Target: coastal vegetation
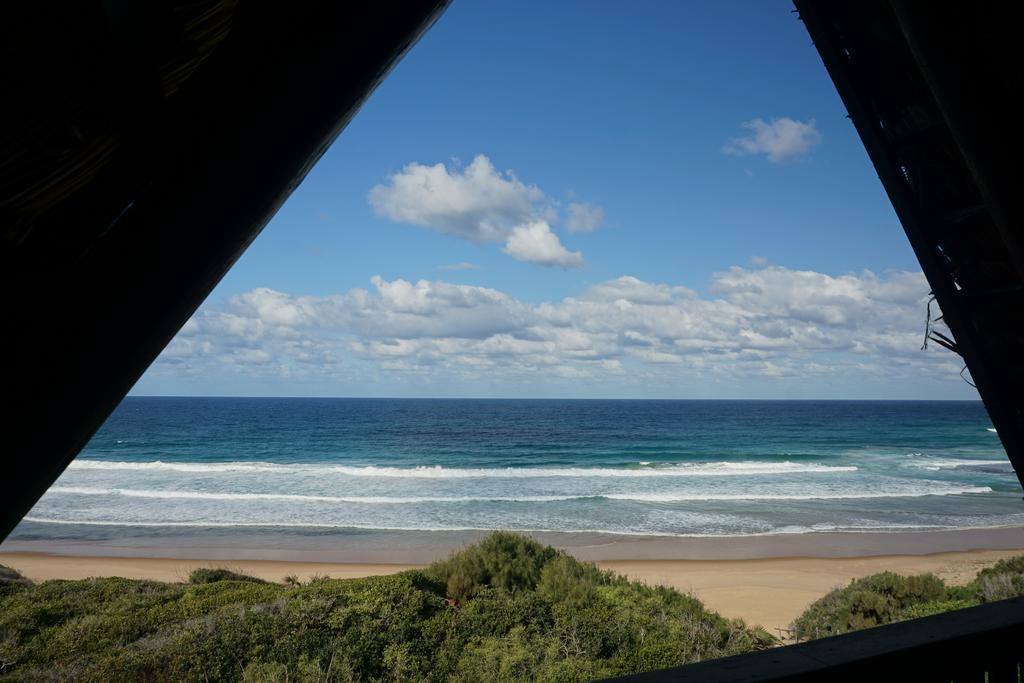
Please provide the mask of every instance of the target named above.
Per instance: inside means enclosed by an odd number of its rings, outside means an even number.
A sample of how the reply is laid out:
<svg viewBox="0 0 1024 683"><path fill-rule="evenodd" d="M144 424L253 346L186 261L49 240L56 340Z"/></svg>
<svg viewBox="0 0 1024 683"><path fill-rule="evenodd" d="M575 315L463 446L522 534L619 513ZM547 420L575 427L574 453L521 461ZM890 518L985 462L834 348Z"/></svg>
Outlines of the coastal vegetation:
<svg viewBox="0 0 1024 683"><path fill-rule="evenodd" d="M763 629L718 616L693 597L671 589L633 582L516 534L498 532L423 570L359 579L285 577L277 584L225 568L201 568L177 583L111 578L45 581L36 585L11 568L0 567L0 680L152 681L230 680L248 683L378 681L582 681L678 665L771 647L779 643ZM901 576L890 571L858 579L818 599L792 625L798 639L807 640L1024 595L1024 555L985 568L966 586L950 586L934 575Z"/></svg>
<svg viewBox="0 0 1024 683"><path fill-rule="evenodd" d="M671 589L632 582L518 535L499 532L424 570L360 579L338 580L320 577L305 582L269 583L227 570L199 569L182 584L109 578L31 583L9 570L0 577L0 677L12 680L147 681L230 680L258 683L274 681L581 681L683 664L770 647L776 642L766 631L710 612L697 599Z"/></svg>
<svg viewBox="0 0 1024 683"><path fill-rule="evenodd" d="M1024 555L998 561L994 566L981 570L972 582L963 586L948 585L941 579L931 574L903 576L890 572L879 573L851 581L847 586L836 588L810 605L804 613L793 622L792 631L797 640L820 638L899 621L922 617L999 600L1024 596Z"/></svg>

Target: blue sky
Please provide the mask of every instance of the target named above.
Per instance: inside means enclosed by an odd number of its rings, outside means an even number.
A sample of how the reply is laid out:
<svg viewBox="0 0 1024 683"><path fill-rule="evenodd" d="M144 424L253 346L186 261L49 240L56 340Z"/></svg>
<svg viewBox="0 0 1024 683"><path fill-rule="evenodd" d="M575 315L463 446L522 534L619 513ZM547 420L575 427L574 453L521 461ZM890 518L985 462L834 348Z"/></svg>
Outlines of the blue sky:
<svg viewBox="0 0 1024 683"><path fill-rule="evenodd" d="M970 398L976 395L956 375L961 367L949 353L919 351L927 285L850 121L803 27L787 2L489 3L457 1L393 71L231 272L134 389L136 394L478 396Z"/></svg>

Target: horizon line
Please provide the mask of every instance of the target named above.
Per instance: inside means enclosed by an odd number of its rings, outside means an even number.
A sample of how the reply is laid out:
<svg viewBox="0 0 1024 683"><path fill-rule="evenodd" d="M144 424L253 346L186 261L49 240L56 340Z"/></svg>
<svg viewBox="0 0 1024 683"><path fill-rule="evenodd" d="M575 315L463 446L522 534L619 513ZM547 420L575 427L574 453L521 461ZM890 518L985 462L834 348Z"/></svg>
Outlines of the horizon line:
<svg viewBox="0 0 1024 683"><path fill-rule="evenodd" d="M433 400L520 401L690 401L735 401L758 402L926 402L930 403L947 402L982 402L981 398L792 398L692 398L635 397L521 397L467 396L344 396L340 395L324 396L294 395L199 395L177 394L128 394L123 398L197 398L220 399L291 399L314 400Z"/></svg>

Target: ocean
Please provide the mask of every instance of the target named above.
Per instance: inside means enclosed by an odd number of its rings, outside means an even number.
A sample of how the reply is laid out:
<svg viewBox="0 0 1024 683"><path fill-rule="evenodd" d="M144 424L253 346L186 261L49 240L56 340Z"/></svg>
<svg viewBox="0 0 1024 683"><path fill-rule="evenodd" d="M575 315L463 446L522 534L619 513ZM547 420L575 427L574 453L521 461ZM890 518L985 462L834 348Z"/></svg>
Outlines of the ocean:
<svg viewBox="0 0 1024 683"><path fill-rule="evenodd" d="M1024 524L1022 492L981 402L307 399L287 398L178 398L128 397L9 538L16 540L130 539L135 544L187 535L192 538L239 529L270 531L277 538L326 530L339 534L373 530L439 531L500 529L652 536L731 536L842 531L975 528Z"/></svg>

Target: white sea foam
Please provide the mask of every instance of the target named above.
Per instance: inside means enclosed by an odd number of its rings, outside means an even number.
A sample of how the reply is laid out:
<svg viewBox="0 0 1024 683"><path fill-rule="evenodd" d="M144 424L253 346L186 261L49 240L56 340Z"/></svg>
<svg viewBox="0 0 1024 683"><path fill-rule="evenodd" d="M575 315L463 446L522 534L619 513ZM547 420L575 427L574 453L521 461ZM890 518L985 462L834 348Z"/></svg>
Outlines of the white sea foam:
<svg viewBox="0 0 1024 683"><path fill-rule="evenodd" d="M588 497L573 495L524 496L408 496L404 497L374 496L336 496L293 494L216 492L154 490L53 486L48 492L60 494L121 496L139 498L164 499L219 500L270 500L304 502L375 504L461 503L468 502L550 502L572 500Z"/></svg>
<svg viewBox="0 0 1024 683"><path fill-rule="evenodd" d="M810 526L796 525L786 525L759 532L712 533L678 533L656 530L606 529L563 529L516 527L516 531L532 533L595 534L599 535L688 538L734 538L819 533L845 533L919 531L949 529L971 529L1001 528L1005 525L970 526L890 523L844 525L823 523ZM347 523L300 522L260 522L146 521L82 520L63 519L26 516L23 521L43 524L111 527L174 528L265 528L292 528L416 532L483 532L494 531L496 527L480 526L378 526Z"/></svg>
<svg viewBox="0 0 1024 683"><path fill-rule="evenodd" d="M762 500L783 501L814 500L831 500L916 497L990 493L992 489L986 486L953 486L946 488L924 488L904 490L880 491L861 491L845 493L827 492L799 494L760 494L756 493L730 494L685 494L667 493L607 494L602 497L613 500L629 500L647 502L722 501Z"/></svg>
<svg viewBox="0 0 1024 683"><path fill-rule="evenodd" d="M202 472L287 472L293 470L291 466L265 462L190 463L171 463L160 461L133 462L78 459L69 464L68 469L77 470L153 470L204 473Z"/></svg>
<svg viewBox="0 0 1024 683"><path fill-rule="evenodd" d="M172 528L311 528L338 529L362 529L388 531L484 531L491 530L481 527L388 527L366 526L344 523L302 522L262 522L212 521L129 521L107 520L86 520L62 519L25 516L22 521L46 524L65 525L131 527Z"/></svg>
<svg viewBox="0 0 1024 683"><path fill-rule="evenodd" d="M932 471L936 471L950 469L956 469L961 467L994 466L1000 465L1007 466L1010 464L1008 459L993 460L989 460L958 458L922 458L911 462L913 466Z"/></svg>
<svg viewBox="0 0 1024 683"><path fill-rule="evenodd" d="M368 466L293 464L284 465L266 462L189 463L169 463L161 461L141 462L130 462L95 460L76 460L71 463L70 469L99 470L156 470L190 472L257 472L321 474L335 473L353 477L461 479L469 478L605 477L673 477L696 476L755 476L812 473L840 473L858 471L856 466L825 465L816 463L774 462L758 462L754 461L669 464L634 467L593 467L447 468L440 466L422 466L411 468Z"/></svg>
<svg viewBox="0 0 1024 683"><path fill-rule="evenodd" d="M584 468L580 467L522 468L445 468L440 466L408 468L367 466L363 467L335 466L334 470L347 476L406 478L442 478L446 479L477 478L603 477L682 477L705 476L758 476L784 474L855 472L858 468L854 466L832 466L810 463L745 461L741 462L722 462L675 464L630 468Z"/></svg>
<svg viewBox="0 0 1024 683"><path fill-rule="evenodd" d="M409 468L390 467L298 464L278 464L266 462L190 463L169 463L161 461L133 462L95 460L76 460L71 463L70 469L97 470L154 470L192 472L264 472L287 473L336 473L349 476L389 478L505 478L550 477L635 477L760 475L803 473L833 473L858 471L856 466L835 466L810 463L748 461L671 464L635 467L608 468L596 467L446 468L440 465Z"/></svg>
<svg viewBox="0 0 1024 683"><path fill-rule="evenodd" d="M334 496L290 494L178 491L56 486L50 489L50 493L59 494L132 497L136 498L167 499L264 501L269 500L316 503L383 504L397 505L408 504L443 503L499 502L528 503L600 499L625 501L663 503L697 501L829 500L937 496L988 493L993 490L986 486L951 486L882 491L877 490L840 493L829 491L788 494L759 493L755 492L730 494L670 492L664 493L629 492L591 495L494 496Z"/></svg>

